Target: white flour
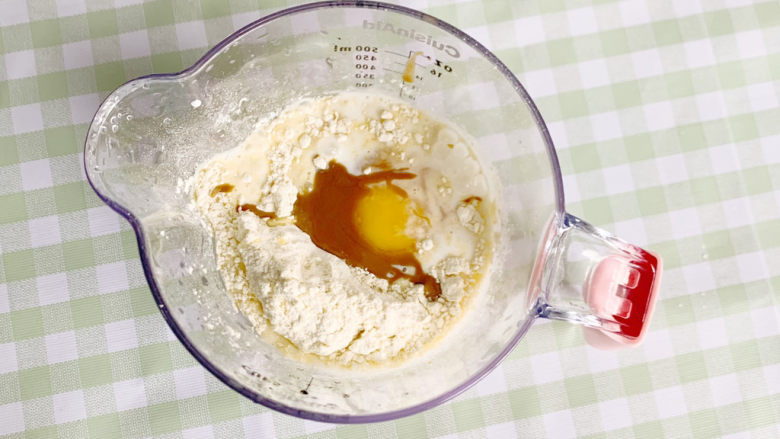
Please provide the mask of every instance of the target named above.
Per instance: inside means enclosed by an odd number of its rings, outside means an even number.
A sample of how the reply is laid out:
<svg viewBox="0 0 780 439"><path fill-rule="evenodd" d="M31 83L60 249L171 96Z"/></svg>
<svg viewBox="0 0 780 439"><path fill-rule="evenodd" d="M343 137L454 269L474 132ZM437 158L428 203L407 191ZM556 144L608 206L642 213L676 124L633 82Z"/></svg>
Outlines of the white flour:
<svg viewBox="0 0 780 439"><path fill-rule="evenodd" d="M237 305L260 333L271 331L287 340L303 353L314 354L341 364L376 363L407 358L447 332L448 328L463 311L471 295L475 294L489 265L492 233L496 232L494 209L488 184L480 166L463 137L447 125L397 101L367 93L348 93L303 102L286 110L271 123L261 127L243 145L204 164L193 178L196 206L214 231L218 266L227 289ZM423 287L402 279L390 283L315 246L308 235L296 226L292 214L298 193L310 189L316 172L332 160L345 165L352 175L366 174L376 171L370 165L382 162L415 173L418 178L396 182L424 209L431 226L417 242L417 256L425 272L435 277L442 287L442 296L433 303L426 298ZM258 209L275 214L276 218L265 219L247 211L237 212L236 205L255 203ZM215 187L227 184L235 187L230 191L214 192ZM477 197L482 202L463 201Z"/></svg>

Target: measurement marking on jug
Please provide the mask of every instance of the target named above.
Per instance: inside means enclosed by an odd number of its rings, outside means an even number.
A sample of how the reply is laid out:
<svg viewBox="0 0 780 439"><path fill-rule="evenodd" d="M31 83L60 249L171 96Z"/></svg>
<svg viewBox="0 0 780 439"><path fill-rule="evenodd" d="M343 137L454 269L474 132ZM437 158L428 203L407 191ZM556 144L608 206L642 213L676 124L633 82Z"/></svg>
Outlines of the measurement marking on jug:
<svg viewBox="0 0 780 439"><path fill-rule="evenodd" d="M405 58L408 56L402 53L392 51L388 50L383 50L383 52L400 56Z"/></svg>
<svg viewBox="0 0 780 439"><path fill-rule="evenodd" d="M379 51L378 47L365 45L344 46L337 44L333 44L333 52L349 54L355 62L353 73L356 80L355 87L366 88L373 86L373 82L376 78L375 73L377 69L377 55Z"/></svg>
<svg viewBox="0 0 780 439"><path fill-rule="evenodd" d="M444 64L441 60L437 59L433 59L434 67L430 70L430 74L436 77L441 77L443 73L451 73L453 70L451 66Z"/></svg>
<svg viewBox="0 0 780 439"><path fill-rule="evenodd" d="M388 73L401 75L403 87L399 94L405 97L413 99L416 92L416 87L409 87L412 82L424 80L425 71L436 78L440 78L447 73L453 72L453 68L441 60L425 53L420 50L409 50L406 54L390 50L380 49L376 46L364 45L341 45L340 41L333 44L333 52L348 56L354 61L353 68L353 74L356 80L355 86L362 88L372 87L377 77L376 71L380 69ZM383 59L380 52L389 55ZM399 65L400 71L395 69L395 65ZM427 61L418 62L423 59Z"/></svg>
<svg viewBox="0 0 780 439"><path fill-rule="evenodd" d="M350 52L354 50L356 52L363 52L378 53L378 47L357 45L353 46L341 46L337 44L334 44L333 49L334 52Z"/></svg>
<svg viewBox="0 0 780 439"><path fill-rule="evenodd" d="M429 66L431 67L428 73L437 78L441 78L443 74L453 72L453 68L440 59L433 57L422 52L421 51L409 50L407 54L404 54L392 51L384 50L384 52L403 58L405 61L396 60L390 62L393 64L405 65L405 71L407 71L415 66L424 67ZM426 59L429 62L425 64L418 63L415 58L419 58L417 57ZM404 79L407 83L412 81L406 81L410 76L405 76ZM414 78L418 78L416 74Z"/></svg>

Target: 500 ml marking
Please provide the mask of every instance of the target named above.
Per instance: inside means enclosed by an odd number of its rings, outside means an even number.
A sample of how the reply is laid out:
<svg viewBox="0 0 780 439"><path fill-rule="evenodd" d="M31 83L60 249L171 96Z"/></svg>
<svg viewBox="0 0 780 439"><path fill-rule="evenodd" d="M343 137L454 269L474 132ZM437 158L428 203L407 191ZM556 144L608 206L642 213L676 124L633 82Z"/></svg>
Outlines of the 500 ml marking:
<svg viewBox="0 0 780 439"><path fill-rule="evenodd" d="M354 50L357 52L365 51L366 52L378 53L378 48L371 46L363 46L357 45ZM353 50L351 46L340 46L336 44L334 46L334 52L350 52Z"/></svg>
<svg viewBox="0 0 780 439"><path fill-rule="evenodd" d="M342 53L347 52L354 52L354 58L355 62L354 69L354 75L357 81L354 86L365 88L373 86L373 82L366 82L375 80L375 70L377 70L377 55L379 51L378 47L358 45L352 46L340 46L336 43L333 48L334 52Z"/></svg>

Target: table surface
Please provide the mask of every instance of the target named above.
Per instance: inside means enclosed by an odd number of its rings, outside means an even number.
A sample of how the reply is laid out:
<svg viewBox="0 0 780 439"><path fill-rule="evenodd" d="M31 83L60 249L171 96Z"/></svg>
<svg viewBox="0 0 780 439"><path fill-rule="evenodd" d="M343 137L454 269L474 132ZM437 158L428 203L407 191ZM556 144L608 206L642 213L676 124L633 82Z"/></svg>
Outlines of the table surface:
<svg viewBox="0 0 780 439"><path fill-rule="evenodd" d="M179 71L240 26L294 2L274 1L0 0L0 435L31 437L280 437L360 438L365 437L696 437L780 437L780 51L780 1L686 0L405 1L461 28L494 51L521 79L535 98L558 146L570 212L664 256L666 269L654 320L643 347L607 353L586 347L580 329L563 323L539 323L492 374L451 402L418 415L391 422L353 427L307 422L270 411L234 393L199 366L171 334L154 304L141 271L135 238L128 224L99 201L83 177L81 150L88 124L101 99L124 81L147 73Z"/></svg>

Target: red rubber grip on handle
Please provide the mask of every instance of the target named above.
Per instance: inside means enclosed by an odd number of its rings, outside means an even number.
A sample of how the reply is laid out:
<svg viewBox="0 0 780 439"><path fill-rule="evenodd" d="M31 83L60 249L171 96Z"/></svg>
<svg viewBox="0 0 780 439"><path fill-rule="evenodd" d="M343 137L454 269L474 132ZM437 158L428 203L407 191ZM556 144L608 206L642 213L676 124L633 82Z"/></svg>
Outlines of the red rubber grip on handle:
<svg viewBox="0 0 780 439"><path fill-rule="evenodd" d="M660 283L662 271L662 259L650 252L637 247L631 256L614 255L604 258L594 269L587 284L586 298L594 313L603 320L614 322L606 325L604 330L588 329L585 336L589 343L600 348L612 348L622 346L639 344L646 333L654 307Z"/></svg>

